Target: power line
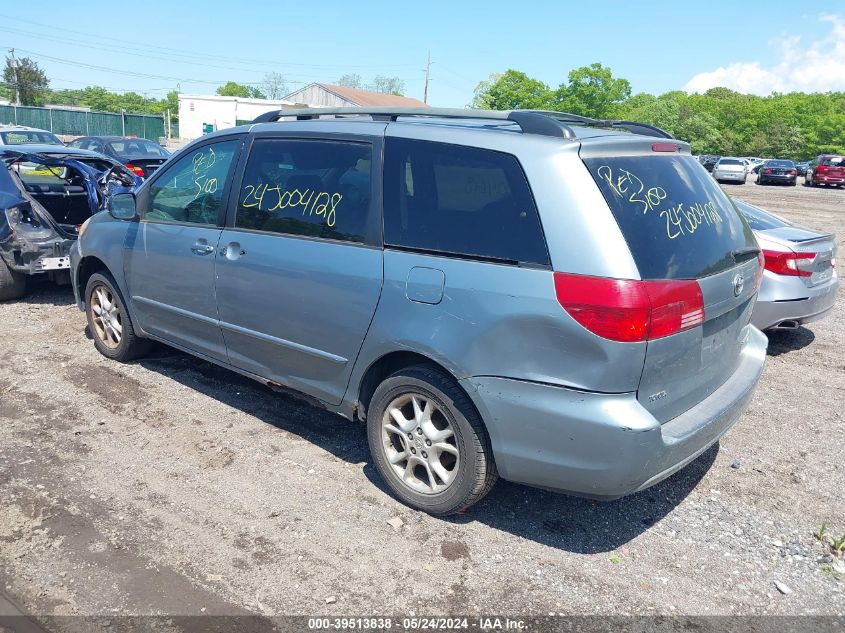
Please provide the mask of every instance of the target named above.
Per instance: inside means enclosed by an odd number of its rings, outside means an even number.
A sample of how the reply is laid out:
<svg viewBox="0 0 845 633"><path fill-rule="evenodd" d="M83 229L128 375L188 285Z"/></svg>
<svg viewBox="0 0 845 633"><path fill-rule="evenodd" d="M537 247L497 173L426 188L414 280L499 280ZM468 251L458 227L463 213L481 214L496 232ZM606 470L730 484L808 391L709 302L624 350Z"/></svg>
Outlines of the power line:
<svg viewBox="0 0 845 633"><path fill-rule="evenodd" d="M169 81L181 83L211 85L219 86L226 83L230 79L208 80L160 75L97 65L49 55L28 49L17 48L17 50L39 58L45 59L59 64L85 68L125 76ZM286 78L286 83L294 85L305 85L314 81L321 81L311 77L309 82L290 79ZM258 87L262 85L264 81L238 81L243 85ZM410 79L407 83L416 83L418 79ZM85 82L71 82L83 84ZM71 80L58 80L62 82Z"/></svg>
<svg viewBox="0 0 845 633"><path fill-rule="evenodd" d="M243 58L234 58L229 55L217 55L204 52L200 53L176 48L168 47L141 42L132 42L122 38L118 38L66 28L62 26L62 33L72 33L99 41L105 40L117 43L124 49L129 46L140 50L145 53L155 49L170 54L176 54L201 60L215 59L226 62L253 66L260 65L275 68L279 67L265 59ZM374 70L399 69L410 70L414 66L408 65L385 66L381 65L350 65L344 64L343 69L367 69ZM49 29L55 29L56 26L4 14L0 14L0 18L22 22ZM286 62L285 66L295 66L305 68L337 70L338 66L332 65ZM40 37L48 37L52 40L60 39L52 36L46 36L42 34ZM90 43L86 41L86 46Z"/></svg>
<svg viewBox="0 0 845 633"><path fill-rule="evenodd" d="M224 84L228 80L205 80L159 75L128 70L112 68L53 56L45 54L32 50L19 48L18 50L40 58L49 60L60 64L86 68L106 72L141 78L156 79L178 82L201 84L216 85ZM260 81L243 83L254 86L260 85ZM292 81L291 83L301 83Z"/></svg>
<svg viewBox="0 0 845 633"><path fill-rule="evenodd" d="M109 46L86 42L82 43L58 36L54 37L4 27L0 27L0 31L24 35L38 39L44 39L53 42L57 41L66 43L73 46L89 49L101 50L112 53L133 54L143 54L146 59L155 59L170 62L176 61L181 64L232 71L239 73L251 72L246 69L210 63L206 61L190 61L178 59L174 60L173 56L165 57L152 54L148 51L137 50L137 52L130 46L125 46L119 49ZM300 73L284 73L286 78L291 76L312 77ZM278 67L276 66L266 65L267 69ZM253 68L256 64L250 64Z"/></svg>

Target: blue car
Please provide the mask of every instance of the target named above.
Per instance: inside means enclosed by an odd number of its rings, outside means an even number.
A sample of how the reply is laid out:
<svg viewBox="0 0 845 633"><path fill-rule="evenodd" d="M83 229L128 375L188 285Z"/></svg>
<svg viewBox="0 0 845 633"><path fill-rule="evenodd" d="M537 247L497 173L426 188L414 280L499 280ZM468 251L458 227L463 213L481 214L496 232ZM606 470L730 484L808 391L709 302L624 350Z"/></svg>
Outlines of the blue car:
<svg viewBox="0 0 845 633"><path fill-rule="evenodd" d="M101 154L59 145L20 144L16 145L0 145L0 301L19 298L25 294L28 277L45 276L66 284L70 267L69 248L77 239L79 226L104 207L108 196L116 192L126 192L142 181L116 161Z"/></svg>

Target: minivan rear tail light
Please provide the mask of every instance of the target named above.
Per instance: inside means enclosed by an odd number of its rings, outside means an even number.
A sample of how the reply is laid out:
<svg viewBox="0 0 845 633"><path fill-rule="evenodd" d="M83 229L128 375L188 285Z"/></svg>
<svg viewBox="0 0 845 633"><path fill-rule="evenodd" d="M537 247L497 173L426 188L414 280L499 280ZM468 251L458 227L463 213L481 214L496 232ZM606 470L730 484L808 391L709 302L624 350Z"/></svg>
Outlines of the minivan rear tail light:
<svg viewBox="0 0 845 633"><path fill-rule="evenodd" d="M680 152L680 146L676 144L668 143L654 143L651 147L653 152Z"/></svg>
<svg viewBox="0 0 845 633"><path fill-rule="evenodd" d="M700 325L704 320L704 308L701 290L697 282L692 280L648 281L616 279L555 272L554 279L557 299L570 316L591 332L606 339L623 342L639 342L668 336Z"/></svg>
<svg viewBox="0 0 845 633"><path fill-rule="evenodd" d="M767 250L763 250L763 254L765 258L765 269L779 275L789 276L808 277L812 275L812 271L800 268L800 264L811 263L816 256L816 253L806 253L784 252Z"/></svg>

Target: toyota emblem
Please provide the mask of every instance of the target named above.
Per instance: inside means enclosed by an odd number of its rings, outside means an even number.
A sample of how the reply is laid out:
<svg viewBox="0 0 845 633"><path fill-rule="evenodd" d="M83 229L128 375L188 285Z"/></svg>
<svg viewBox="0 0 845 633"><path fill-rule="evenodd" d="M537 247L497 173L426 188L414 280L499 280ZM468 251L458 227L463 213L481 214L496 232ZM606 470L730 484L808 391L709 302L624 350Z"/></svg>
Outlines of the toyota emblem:
<svg viewBox="0 0 845 633"><path fill-rule="evenodd" d="M733 278L734 295L738 297L742 292L744 288L744 279L742 275L738 274Z"/></svg>

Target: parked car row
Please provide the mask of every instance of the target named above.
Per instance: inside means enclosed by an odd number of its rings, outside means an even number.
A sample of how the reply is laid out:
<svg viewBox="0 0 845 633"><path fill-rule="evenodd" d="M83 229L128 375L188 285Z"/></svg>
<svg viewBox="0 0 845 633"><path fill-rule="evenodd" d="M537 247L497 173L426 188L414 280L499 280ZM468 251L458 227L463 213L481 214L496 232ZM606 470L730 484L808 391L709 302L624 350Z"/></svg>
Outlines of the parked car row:
<svg viewBox="0 0 845 633"><path fill-rule="evenodd" d="M746 409L763 369L767 340L758 328L789 327L825 314L836 291L833 237L811 233L726 196L682 142L647 124L594 120L561 113L320 108L267 113L248 125L211 133L187 146L135 186L96 179L108 210L85 219L70 247L71 283L98 351L116 362L141 358L156 340L279 389L295 390L330 411L365 424L373 464L393 494L411 507L434 514L457 513L481 499L499 478L600 499L613 499L651 486L687 465L727 432ZM41 208L12 158L5 172L16 188L9 208ZM66 159L55 168L69 170L76 164Z"/></svg>
<svg viewBox="0 0 845 633"><path fill-rule="evenodd" d="M756 159L732 157L700 156L699 161L714 177L719 182L745 183L749 173L756 173L756 183L760 185L775 184L797 185L797 176L803 176L805 186L834 186L845 187L845 156L824 154L812 162L797 163L790 160L772 159L763 161L758 164L753 163Z"/></svg>
<svg viewBox="0 0 845 633"><path fill-rule="evenodd" d="M170 152L162 146L147 139L129 136L86 136L77 138L66 145L69 147L88 150L108 156L120 162L136 175L145 179L170 156ZM27 145L65 145L56 135L45 130L20 125L0 125L0 147Z"/></svg>

